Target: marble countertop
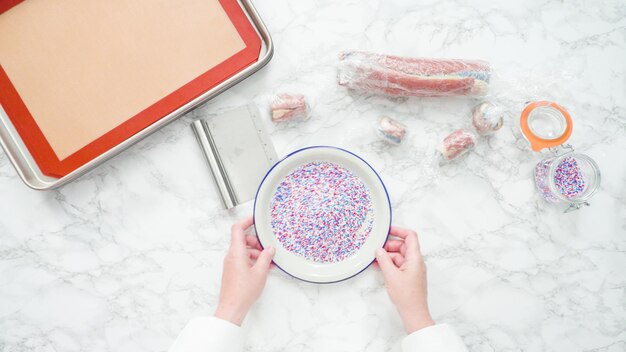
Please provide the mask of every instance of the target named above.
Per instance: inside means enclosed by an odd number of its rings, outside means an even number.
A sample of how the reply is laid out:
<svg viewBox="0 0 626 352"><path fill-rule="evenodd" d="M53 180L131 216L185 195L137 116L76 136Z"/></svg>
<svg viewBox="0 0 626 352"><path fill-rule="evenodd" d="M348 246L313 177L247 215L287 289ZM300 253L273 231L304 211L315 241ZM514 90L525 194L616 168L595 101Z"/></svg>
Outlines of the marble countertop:
<svg viewBox="0 0 626 352"><path fill-rule="evenodd" d="M265 119L279 155L304 146L320 144L343 146L365 157L380 173L390 192L395 224L418 230L428 268L430 304L435 320L453 325L472 351L626 351L626 84L626 6L620 0L503 2L499 1L281 1L257 0L256 4L276 43L274 60L260 72L78 180L54 192L36 192L24 186L3 153L0 160L0 351L165 351L185 323L192 317L211 314L216 304L223 256L229 242L229 224L251 213L250 202L232 211L225 211L189 126L191 120L254 101L264 108L273 92L304 92L311 105L311 117L307 122L276 125ZM247 351L397 351L404 331L384 289L381 273L371 268L351 280L331 285L316 285L298 281L275 269L271 274L264 294L245 322ZM490 139L481 139L475 151L455 163L441 167L433 160L437 142L454 129L469 126L469 111L478 99L392 99L351 93L336 85L337 54L350 48L409 56L479 59L491 61L494 71L490 96L513 113L500 132ZM599 162L603 184L587 208L568 214L542 201L534 191L531 170L543 154L531 152L518 131L516 118L526 101L537 99L556 100L569 109L576 123L570 143ZM383 114L406 123L411 131L404 145L392 148L376 138L372 124Z"/></svg>

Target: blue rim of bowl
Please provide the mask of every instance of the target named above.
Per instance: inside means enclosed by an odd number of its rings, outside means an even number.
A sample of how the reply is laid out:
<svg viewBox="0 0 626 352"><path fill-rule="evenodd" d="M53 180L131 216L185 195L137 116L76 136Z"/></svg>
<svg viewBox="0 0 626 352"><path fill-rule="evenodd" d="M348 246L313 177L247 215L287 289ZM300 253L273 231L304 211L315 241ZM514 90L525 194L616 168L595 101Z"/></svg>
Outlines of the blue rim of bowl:
<svg viewBox="0 0 626 352"><path fill-rule="evenodd" d="M253 219L257 238L262 248L264 248L256 228L256 207L258 195L261 188L267 177L275 167L293 155L309 149L321 148L336 149L345 152L354 156L365 163L375 174L383 187L387 199L387 203L389 207L389 226L383 246L388 240L392 222L392 210L389 195L385 185L381 178L374 168L366 161L358 155L345 149L339 147L322 145L317 145L315 146L311 146L298 149L290 153L275 163L268 171L260 183L256 193L253 208ZM318 284L328 284L340 282L350 279L358 275L367 269L376 259L374 258L370 263L354 274L343 279L332 281L312 281L301 278L290 273L273 261L274 264L282 271L288 275L299 280L306 282Z"/></svg>

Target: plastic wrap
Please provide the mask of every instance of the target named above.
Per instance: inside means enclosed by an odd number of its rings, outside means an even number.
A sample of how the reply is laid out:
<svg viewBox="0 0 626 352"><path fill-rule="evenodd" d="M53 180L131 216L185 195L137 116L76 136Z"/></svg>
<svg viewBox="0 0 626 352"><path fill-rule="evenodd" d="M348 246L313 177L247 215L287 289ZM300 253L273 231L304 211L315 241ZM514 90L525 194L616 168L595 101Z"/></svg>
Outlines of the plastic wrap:
<svg viewBox="0 0 626 352"><path fill-rule="evenodd" d="M308 116L308 108L304 96L301 94L291 94L283 93L275 96L271 104L271 115L272 121L277 122L290 121L296 119L306 119Z"/></svg>
<svg viewBox="0 0 626 352"><path fill-rule="evenodd" d="M473 149L476 144L476 138L473 134L462 129L460 129L455 131L446 137L444 139L440 147L440 151L442 155L445 160L452 160L457 158L472 149Z"/></svg>
<svg viewBox="0 0 626 352"><path fill-rule="evenodd" d="M485 101L475 107L472 113L472 124L476 131L481 135L490 135L494 133L502 127L504 118L504 110L494 103L493 102Z"/></svg>
<svg viewBox="0 0 626 352"><path fill-rule="evenodd" d="M397 121L383 115L377 122L376 129L380 137L389 142L396 145L401 143L407 132L407 127L403 124Z"/></svg>
<svg viewBox="0 0 626 352"><path fill-rule="evenodd" d="M409 58L358 51L341 53L338 77L338 84L351 89L376 94L381 94L393 96L410 96L427 97L450 96L482 96L486 94L488 89L491 71L489 63L482 61L422 58Z"/></svg>

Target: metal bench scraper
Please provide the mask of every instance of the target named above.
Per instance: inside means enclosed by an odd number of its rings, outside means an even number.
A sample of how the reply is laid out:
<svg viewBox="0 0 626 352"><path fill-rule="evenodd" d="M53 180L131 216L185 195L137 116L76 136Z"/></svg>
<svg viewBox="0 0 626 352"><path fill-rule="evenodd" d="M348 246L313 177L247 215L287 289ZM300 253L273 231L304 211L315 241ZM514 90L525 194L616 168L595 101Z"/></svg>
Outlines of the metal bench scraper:
<svg viewBox="0 0 626 352"><path fill-rule="evenodd" d="M229 209L254 198L258 187L266 173L278 160L274 147L261 119L258 107L254 104L250 104L215 115L193 121L192 128L208 163L221 197L226 208Z"/></svg>

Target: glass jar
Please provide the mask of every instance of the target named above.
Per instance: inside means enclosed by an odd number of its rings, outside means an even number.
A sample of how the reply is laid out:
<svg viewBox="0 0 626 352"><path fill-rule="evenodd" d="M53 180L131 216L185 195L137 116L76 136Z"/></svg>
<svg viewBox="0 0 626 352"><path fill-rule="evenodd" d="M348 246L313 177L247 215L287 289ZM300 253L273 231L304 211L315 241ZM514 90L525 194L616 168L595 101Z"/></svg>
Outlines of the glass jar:
<svg viewBox="0 0 626 352"><path fill-rule="evenodd" d="M546 158L537 163L534 169L534 178L537 191L546 201L557 204L567 204L566 212L578 209L584 205L589 205L588 200L596 191L600 185L601 175L598 167L594 160L584 154L569 152L564 154Z"/></svg>
<svg viewBox="0 0 626 352"><path fill-rule="evenodd" d="M568 205L564 212L578 209L585 205L589 205L588 200L599 187L601 178L598 166L591 158L583 154L575 153L573 147L565 143L572 134L573 126L572 118L566 109L556 103L547 101L528 102L520 117L520 128L524 137L528 142L532 150L538 152L545 149L553 151L554 155L543 159L534 167L534 179L537 192L548 202Z"/></svg>

